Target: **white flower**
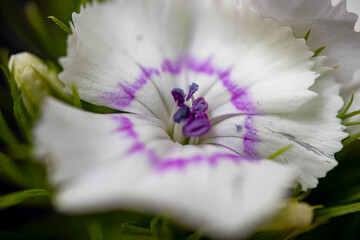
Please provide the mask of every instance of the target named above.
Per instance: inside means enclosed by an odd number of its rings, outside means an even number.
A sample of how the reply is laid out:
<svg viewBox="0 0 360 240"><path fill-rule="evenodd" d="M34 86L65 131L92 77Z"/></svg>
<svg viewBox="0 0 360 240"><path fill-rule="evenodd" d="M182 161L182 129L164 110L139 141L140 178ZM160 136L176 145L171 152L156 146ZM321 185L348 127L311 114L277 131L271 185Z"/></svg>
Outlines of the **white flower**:
<svg viewBox="0 0 360 240"><path fill-rule="evenodd" d="M325 57L313 57L303 38L295 38L291 29L271 20L242 4L236 5L231 1L201 0L115 0L100 4L94 3L73 16L72 34L68 39L67 56L60 60L64 70L59 77L69 93L75 84L82 99L94 104L111 107L128 113L101 115L74 109L50 99L45 104L42 116L35 131L35 147L37 156L49 156L49 177L57 192L55 203L60 210L67 212L98 211L117 208L128 208L169 215L192 227L204 227L206 232L215 236L245 236L279 209L279 203L294 179L301 183L304 190L316 187L318 180L337 164L333 155L342 148L341 140L346 136L336 115L344 102L339 96L340 86L335 81L333 68L324 66ZM278 150L291 144L292 148L273 161L263 160ZM303 0L305 11L316 3ZM321 30L313 28L311 37L321 35ZM324 8L330 18L333 9ZM282 1L283 6L293 1Z"/></svg>

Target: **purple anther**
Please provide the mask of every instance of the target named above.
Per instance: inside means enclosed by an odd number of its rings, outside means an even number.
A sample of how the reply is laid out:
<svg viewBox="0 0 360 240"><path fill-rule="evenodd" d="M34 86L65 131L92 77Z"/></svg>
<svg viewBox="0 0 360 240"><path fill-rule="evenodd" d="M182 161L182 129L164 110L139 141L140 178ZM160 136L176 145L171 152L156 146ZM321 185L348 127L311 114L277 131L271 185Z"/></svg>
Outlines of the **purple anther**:
<svg viewBox="0 0 360 240"><path fill-rule="evenodd" d="M175 102L177 102L177 105L180 107L184 105L185 100L185 96L186 96L183 90L179 88L176 88L172 89L171 93L173 97Z"/></svg>
<svg viewBox="0 0 360 240"><path fill-rule="evenodd" d="M206 113L201 113L196 116L188 119L186 123L183 127L182 130L183 135L186 137L199 137L205 135L211 129L211 125L207 115Z"/></svg>
<svg viewBox="0 0 360 240"><path fill-rule="evenodd" d="M188 106L184 105L183 106L179 108L175 114L174 113L173 120L177 123L179 123L184 120L188 118L190 113L190 108Z"/></svg>
<svg viewBox="0 0 360 240"><path fill-rule="evenodd" d="M192 107L192 113L197 114L201 113L205 113L206 112L208 108L208 104L203 97L199 97L201 98L196 99L193 104Z"/></svg>
<svg viewBox="0 0 360 240"><path fill-rule="evenodd" d="M197 84L193 83L190 85L189 86L189 91L188 95L186 99L187 102L199 88L199 86Z"/></svg>

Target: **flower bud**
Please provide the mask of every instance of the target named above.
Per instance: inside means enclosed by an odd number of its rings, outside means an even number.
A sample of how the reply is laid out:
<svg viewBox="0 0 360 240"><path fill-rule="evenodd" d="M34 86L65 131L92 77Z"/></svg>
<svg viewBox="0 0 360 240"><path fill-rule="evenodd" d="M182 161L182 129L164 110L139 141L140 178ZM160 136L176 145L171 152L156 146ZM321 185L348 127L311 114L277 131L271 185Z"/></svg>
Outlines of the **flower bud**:
<svg viewBox="0 0 360 240"><path fill-rule="evenodd" d="M305 202L300 202L293 200L291 200L280 214L266 227L267 229L276 230L298 229L305 228L311 225L313 220L314 212L314 207Z"/></svg>
<svg viewBox="0 0 360 240"><path fill-rule="evenodd" d="M55 69L49 67L46 63L36 56L30 53L26 52L22 52L11 56L9 63L9 68L12 74L17 85L22 91L22 98L27 109L29 113L33 113L35 108L38 106L42 97L49 92L48 83L51 82L57 81L57 74Z"/></svg>

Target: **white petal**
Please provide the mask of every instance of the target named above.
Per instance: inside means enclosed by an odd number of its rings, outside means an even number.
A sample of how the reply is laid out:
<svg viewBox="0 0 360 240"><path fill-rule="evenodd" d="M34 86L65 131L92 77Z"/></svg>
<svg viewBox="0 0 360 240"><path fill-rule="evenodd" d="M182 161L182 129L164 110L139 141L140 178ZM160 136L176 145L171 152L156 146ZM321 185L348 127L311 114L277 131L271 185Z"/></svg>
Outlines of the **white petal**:
<svg viewBox="0 0 360 240"><path fill-rule="evenodd" d="M49 99L45 105L42 117L35 130L35 149L38 155L49 157L50 170L49 175L57 191L55 202L59 210L71 213L91 212L119 208L142 210L157 214L165 214L173 217L189 227L202 228L208 234L218 237L246 236L281 208L281 200L296 177L296 173L292 168L265 160L251 160L240 157L227 148L210 145L186 146L174 143L167 137L160 122L151 118L133 114L102 115L84 112L69 107Z"/></svg>
<svg viewBox="0 0 360 240"><path fill-rule="evenodd" d="M205 136L204 143L211 143L229 147L238 153L242 155L254 158L265 158L279 150L291 144L293 147L278 157L277 161L294 166L299 169L300 175L298 181L303 185L303 190L316 187L319 178L324 177L327 172L337 165L337 163L334 158L334 154L342 149L341 140L348 136L343 132L344 128L340 123L340 119L336 118L338 110L342 107L343 102L339 95L340 86L336 84L331 71L322 74L311 89L319 94L319 96L302 107L298 110L292 113L277 114L271 115L261 115L237 116L224 120L213 126L212 131Z"/></svg>
<svg viewBox="0 0 360 240"><path fill-rule="evenodd" d="M354 32L354 26L357 20L357 15L347 12L346 7L346 1L342 0L339 4L333 7L330 0L241 0L261 11L264 15L275 19L293 28L295 37L303 38L310 28L311 32L307 43L313 51L323 46L328 46L320 54L329 57L327 64L330 66L341 66L335 72L337 81L346 84L351 82L353 74L360 66L360 33Z"/></svg>
<svg viewBox="0 0 360 240"><path fill-rule="evenodd" d="M228 113L248 112L275 113L293 111L317 95L308 90L317 76L312 69L314 64L311 58L312 54L308 49L304 40L294 39L290 28L281 27L276 22L264 19L254 11L244 8L237 8L232 1L178 1L170 0L142 1L119 0L101 4L96 4L83 9L79 15L74 15L73 35L69 36L67 57L61 60L64 69L59 78L64 82L68 91L72 84L76 84L81 98L93 103L131 112L152 115L164 121L170 117L173 101L170 92L173 87L180 87L187 91L187 85L194 81L201 87L195 96L204 96L214 110L211 114L215 117L225 114L216 108L225 105Z"/></svg>
<svg viewBox="0 0 360 240"><path fill-rule="evenodd" d="M189 52L201 61L210 63L208 69L220 73L217 79L198 79L200 87L198 95L204 96L213 112L209 114L214 117L226 114L235 113L241 111L247 113L273 113L293 111L317 95L307 90L318 76L312 70L314 64L311 58L312 54L307 47L304 40L295 39L290 28L282 27L274 21L264 18L254 11L241 7L236 7L226 4L221 4L221 1L201 1L206 3L200 11L198 11L196 21L194 21L194 33ZM226 113L221 107L226 106ZM221 90L225 87L226 91Z"/></svg>
<svg viewBox="0 0 360 240"><path fill-rule="evenodd" d="M159 77L158 69L165 57L176 58L182 50L187 36L184 32L187 26L187 6L181 1L118 0L100 4L94 3L81 10L80 14L73 14L74 27L72 29L73 33L68 39L67 56L60 61L64 69L59 78L66 84L66 90L70 92L71 87L74 83L78 89L81 98L95 104L108 106L116 109L138 113L146 113L163 119L168 117L170 107L166 105L171 99L170 90L175 87L173 80L166 77ZM161 95L163 90L158 87L160 86L169 91ZM146 84L146 91L142 90Z"/></svg>

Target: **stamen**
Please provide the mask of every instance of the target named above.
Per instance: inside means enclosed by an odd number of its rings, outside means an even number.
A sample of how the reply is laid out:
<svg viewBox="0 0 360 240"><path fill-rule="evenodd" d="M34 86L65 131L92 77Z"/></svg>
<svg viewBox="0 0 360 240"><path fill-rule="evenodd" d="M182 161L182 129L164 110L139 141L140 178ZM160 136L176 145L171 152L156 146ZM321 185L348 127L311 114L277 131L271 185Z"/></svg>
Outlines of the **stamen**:
<svg viewBox="0 0 360 240"><path fill-rule="evenodd" d="M208 104L203 97L198 98L194 99L193 94L198 90L199 86L193 82L189 87L189 93L185 100L185 95L183 90L179 88L174 88L171 92L175 102L177 102L177 106L179 107L176 112L173 116L173 121L177 123L182 125L182 136L178 136L180 133L176 134L176 141L184 140L184 137L189 138L196 138L204 135L211 130L211 125L206 112L208 109ZM193 99L192 108L188 107L185 103L190 99ZM179 125L175 124L175 129L178 129ZM173 138L175 135L173 133Z"/></svg>
<svg viewBox="0 0 360 240"><path fill-rule="evenodd" d="M199 137L205 135L211 129L211 125L207 115L206 113L200 113L200 114L193 118L188 119L187 123L183 126L182 131L183 135L186 137Z"/></svg>
<svg viewBox="0 0 360 240"><path fill-rule="evenodd" d="M190 85L189 86L189 92L187 97L186 100L187 101L191 98L198 89L199 87L197 84L193 83Z"/></svg>
<svg viewBox="0 0 360 240"><path fill-rule="evenodd" d="M201 98L196 99L193 104L192 107L192 112L196 114L203 113L203 112L205 113L206 112L208 108L208 104L207 103L203 97L199 97Z"/></svg>
<svg viewBox="0 0 360 240"><path fill-rule="evenodd" d="M179 123L183 120L187 119L190 113L190 108L188 106L184 105L185 106L180 107L175 114L174 113L173 120L177 123Z"/></svg>
<svg viewBox="0 0 360 240"><path fill-rule="evenodd" d="M185 96L186 96L183 90L179 88L174 88L171 92L171 93L173 97L175 102L177 102L177 105L180 107L184 105L185 100Z"/></svg>

